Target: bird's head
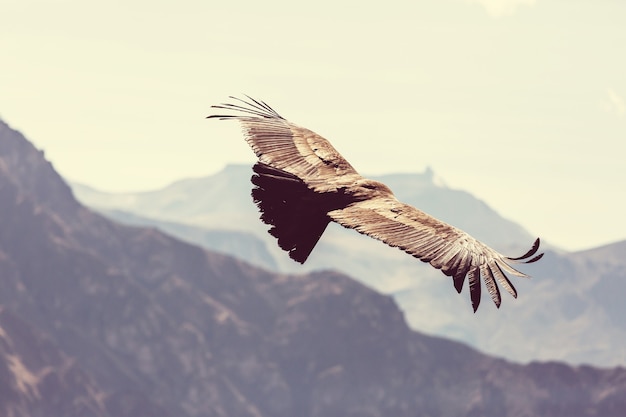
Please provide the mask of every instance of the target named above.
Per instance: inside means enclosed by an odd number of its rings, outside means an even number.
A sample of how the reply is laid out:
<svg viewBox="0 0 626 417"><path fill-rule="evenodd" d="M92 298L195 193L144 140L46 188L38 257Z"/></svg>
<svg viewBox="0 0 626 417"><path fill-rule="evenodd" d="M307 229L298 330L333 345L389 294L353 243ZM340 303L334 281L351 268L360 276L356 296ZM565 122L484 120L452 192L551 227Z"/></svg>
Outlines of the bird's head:
<svg viewBox="0 0 626 417"><path fill-rule="evenodd" d="M369 179L365 178L358 180L353 188L354 192L354 196L359 200L363 200L375 198L382 197L392 196L393 194L390 188L381 182Z"/></svg>

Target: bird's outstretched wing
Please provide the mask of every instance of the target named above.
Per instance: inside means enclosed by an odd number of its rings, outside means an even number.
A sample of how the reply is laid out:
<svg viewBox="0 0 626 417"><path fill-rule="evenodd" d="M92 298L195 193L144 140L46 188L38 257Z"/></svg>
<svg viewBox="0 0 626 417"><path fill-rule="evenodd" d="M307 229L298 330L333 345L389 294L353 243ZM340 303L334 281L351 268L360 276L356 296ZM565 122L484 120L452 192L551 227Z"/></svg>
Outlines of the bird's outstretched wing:
<svg viewBox="0 0 626 417"><path fill-rule="evenodd" d="M328 214L336 223L382 241L393 247L397 247L442 271L446 275L453 277L454 287L460 293L467 275L470 292L470 296L474 312L479 307L481 293L480 278L481 276L493 301L499 308L501 301L501 296L496 281L514 297L517 297L517 292L505 273L523 277L527 275L513 268L509 262L519 262L530 263L539 260L544 254L538 255L530 259L539 249L539 238L527 253L517 258L506 257L457 228L443 222L409 205L400 202L391 195L386 197L376 198L353 203L344 208L331 211Z"/></svg>
<svg viewBox="0 0 626 417"><path fill-rule="evenodd" d="M241 122L246 140L262 163L289 173L296 175L314 189L318 186L323 187L323 178L334 178L338 176L358 175L356 171L336 150L326 139L307 129L298 126L286 120L265 103L248 97L249 101L242 100L235 97L229 97L240 103L228 103L212 107L241 114L212 115L207 118L235 119Z"/></svg>

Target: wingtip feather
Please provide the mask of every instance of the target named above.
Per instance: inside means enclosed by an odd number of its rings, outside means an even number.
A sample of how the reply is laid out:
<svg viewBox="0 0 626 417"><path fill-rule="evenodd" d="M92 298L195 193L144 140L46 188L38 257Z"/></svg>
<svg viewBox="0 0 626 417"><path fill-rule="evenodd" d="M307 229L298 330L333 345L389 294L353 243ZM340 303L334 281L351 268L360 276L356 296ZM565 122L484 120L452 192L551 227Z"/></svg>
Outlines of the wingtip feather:
<svg viewBox="0 0 626 417"><path fill-rule="evenodd" d="M234 119L243 118L247 115L252 115L246 117L255 117L269 119L284 119L281 115L263 101L254 99L246 94L243 94L249 101L233 96L229 96L230 99L241 103L243 104L231 103L224 103L217 105L212 105L211 108L239 112L245 115L212 115L205 117L208 119L215 118L223 120L226 119Z"/></svg>
<svg viewBox="0 0 626 417"><path fill-rule="evenodd" d="M480 305L481 297L481 293L480 276L479 271L477 265L470 268L468 275L468 283L470 291L470 298L474 312L475 313Z"/></svg>
<svg viewBox="0 0 626 417"><path fill-rule="evenodd" d="M534 255L538 250L540 246L540 238L537 238L534 242L530 249L527 252L522 255L518 257L507 257L507 259L514 261L520 261L525 260Z"/></svg>

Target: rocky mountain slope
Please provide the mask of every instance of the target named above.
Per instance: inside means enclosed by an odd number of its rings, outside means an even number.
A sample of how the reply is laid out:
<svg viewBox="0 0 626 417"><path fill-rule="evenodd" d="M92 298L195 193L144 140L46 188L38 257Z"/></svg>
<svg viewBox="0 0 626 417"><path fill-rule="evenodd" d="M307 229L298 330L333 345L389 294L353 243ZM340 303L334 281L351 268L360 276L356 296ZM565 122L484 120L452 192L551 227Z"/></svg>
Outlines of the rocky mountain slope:
<svg viewBox="0 0 626 417"><path fill-rule="evenodd" d="M291 261L267 232L268 227L258 220L259 213L249 197L251 168L247 166L231 165L213 176L180 181L160 190L143 193L108 194L74 184L77 197L112 218L126 223L153 226L193 243L236 256L248 254L246 258L257 265L286 272L304 272L331 268L349 274L370 287L393 296L404 312L412 328L465 342L483 351L521 361L544 360L563 360L575 363L605 366L626 365L626 311L617 294L626 293L626 259L620 256L622 243L602 250L567 253L552 249L544 242L547 253L542 262L521 267L534 278L514 281L520 292L517 300L505 297L499 312L486 299L476 315L472 315L467 294L456 295L449 278L396 249L354 232L331 224L304 267ZM521 254L534 239L522 227L504 218L467 192L449 189L439 183L431 170L419 174L399 174L376 177L391 187L399 198L471 233L506 254ZM207 239L211 233L234 234L229 246L218 239ZM265 245L266 251L260 250L259 241ZM535 336L531 342L527 337L528 333Z"/></svg>
<svg viewBox="0 0 626 417"><path fill-rule="evenodd" d="M303 275L275 274L227 256L204 250L151 229L118 225L80 205L48 162L20 134L0 122L0 415L15 416L273 416L514 416L618 416L626 412L626 369L606 369L551 363L521 365L484 355L465 345L411 331L394 301L339 273L320 272Z"/></svg>

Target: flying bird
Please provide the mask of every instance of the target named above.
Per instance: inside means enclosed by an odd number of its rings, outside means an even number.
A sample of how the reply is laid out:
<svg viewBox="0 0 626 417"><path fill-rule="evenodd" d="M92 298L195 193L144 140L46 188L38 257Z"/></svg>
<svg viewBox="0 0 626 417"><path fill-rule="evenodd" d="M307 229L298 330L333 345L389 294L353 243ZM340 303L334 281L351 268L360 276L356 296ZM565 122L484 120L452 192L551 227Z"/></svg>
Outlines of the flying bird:
<svg viewBox="0 0 626 417"><path fill-rule="evenodd" d="M536 255L540 242L538 237L528 252L518 257L506 257L463 231L397 199L389 188L383 183L365 178L352 167L327 140L312 131L289 122L264 102L246 96L248 100L230 97L234 102L211 106L235 114L214 114L206 118L233 119L241 122L246 140L259 159L254 166L252 197L261 212L261 220L271 226L269 233L276 238L281 249L285 250L294 261L304 263L331 221L396 247L451 276L456 290L459 294L467 276L473 311L477 310L481 297L481 277L494 303L499 307L501 302L499 284L516 299L517 292L506 273L525 278L529 276L512 267L510 263L531 263L539 260L544 253Z"/></svg>

